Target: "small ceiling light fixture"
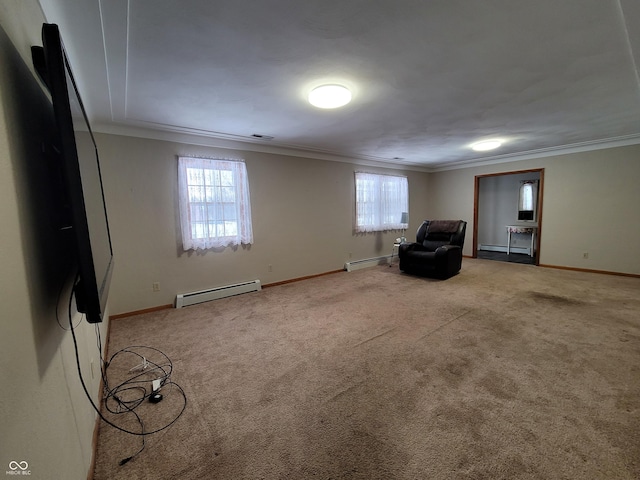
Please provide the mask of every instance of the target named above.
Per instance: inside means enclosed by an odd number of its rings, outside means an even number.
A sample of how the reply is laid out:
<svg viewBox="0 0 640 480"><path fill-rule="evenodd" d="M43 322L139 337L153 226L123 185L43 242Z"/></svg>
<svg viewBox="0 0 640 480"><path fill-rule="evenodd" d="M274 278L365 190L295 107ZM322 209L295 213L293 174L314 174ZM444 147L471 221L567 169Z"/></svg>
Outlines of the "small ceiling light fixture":
<svg viewBox="0 0 640 480"><path fill-rule="evenodd" d="M495 149L502 145L502 140L492 139L494 140L488 140L477 142L471 145L471 148L475 151L487 151Z"/></svg>
<svg viewBox="0 0 640 480"><path fill-rule="evenodd" d="M328 109L338 108L347 104L351 101L352 96L350 90L341 85L333 84L322 85L315 88L309 93L308 100L311 104L319 108Z"/></svg>

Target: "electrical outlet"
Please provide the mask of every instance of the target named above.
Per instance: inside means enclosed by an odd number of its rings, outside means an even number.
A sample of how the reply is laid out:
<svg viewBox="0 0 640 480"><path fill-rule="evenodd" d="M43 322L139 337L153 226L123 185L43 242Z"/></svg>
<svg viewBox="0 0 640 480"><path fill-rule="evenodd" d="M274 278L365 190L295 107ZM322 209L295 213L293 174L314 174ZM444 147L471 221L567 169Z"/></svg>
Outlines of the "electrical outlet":
<svg viewBox="0 0 640 480"><path fill-rule="evenodd" d="M271 264L269 264L268 267L268 271L271 272L273 271L273 268Z"/></svg>
<svg viewBox="0 0 640 480"><path fill-rule="evenodd" d="M159 292L160 290L160 283L158 282L154 282L152 285L152 290L155 292Z"/></svg>
<svg viewBox="0 0 640 480"><path fill-rule="evenodd" d="M589 254L588 252L584 252L583 255L583 259L587 259L589 258Z"/></svg>

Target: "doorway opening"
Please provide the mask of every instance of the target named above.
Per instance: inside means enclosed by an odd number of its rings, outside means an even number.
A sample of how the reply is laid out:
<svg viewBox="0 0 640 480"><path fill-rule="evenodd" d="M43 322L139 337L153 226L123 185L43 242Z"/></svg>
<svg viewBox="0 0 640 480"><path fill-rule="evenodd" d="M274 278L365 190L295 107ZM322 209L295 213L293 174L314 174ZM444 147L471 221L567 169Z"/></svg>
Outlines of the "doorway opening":
<svg viewBox="0 0 640 480"><path fill-rule="evenodd" d="M475 176L474 197L474 219L472 251L473 258L483 258L492 260L539 265L542 224L542 213L544 182L544 169L530 169ZM523 201L523 195L527 195L527 202ZM529 205L526 212L524 205Z"/></svg>

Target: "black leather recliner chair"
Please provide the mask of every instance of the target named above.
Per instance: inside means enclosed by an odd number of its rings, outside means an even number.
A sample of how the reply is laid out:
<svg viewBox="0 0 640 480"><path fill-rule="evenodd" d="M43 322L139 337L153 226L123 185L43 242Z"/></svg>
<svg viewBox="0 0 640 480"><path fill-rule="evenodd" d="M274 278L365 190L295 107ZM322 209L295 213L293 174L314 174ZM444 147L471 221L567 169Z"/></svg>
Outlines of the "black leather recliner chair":
<svg viewBox="0 0 640 480"><path fill-rule="evenodd" d="M417 231L416 243L405 243L400 245L398 252L400 261L399 266L400 270L407 273L444 279L448 278L458 273L461 268L463 248L467 222L462 220L425 220Z"/></svg>

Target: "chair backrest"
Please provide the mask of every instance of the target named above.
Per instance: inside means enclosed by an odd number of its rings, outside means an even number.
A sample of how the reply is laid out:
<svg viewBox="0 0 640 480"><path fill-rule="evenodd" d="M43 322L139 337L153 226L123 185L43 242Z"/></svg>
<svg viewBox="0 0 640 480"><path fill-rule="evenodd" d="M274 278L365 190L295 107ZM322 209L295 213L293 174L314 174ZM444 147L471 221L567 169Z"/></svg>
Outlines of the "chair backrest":
<svg viewBox="0 0 640 480"><path fill-rule="evenodd" d="M467 222L462 220L425 220L418 229L416 237L417 243L422 244L428 251L434 251L441 246L446 245L456 245L463 249Z"/></svg>

